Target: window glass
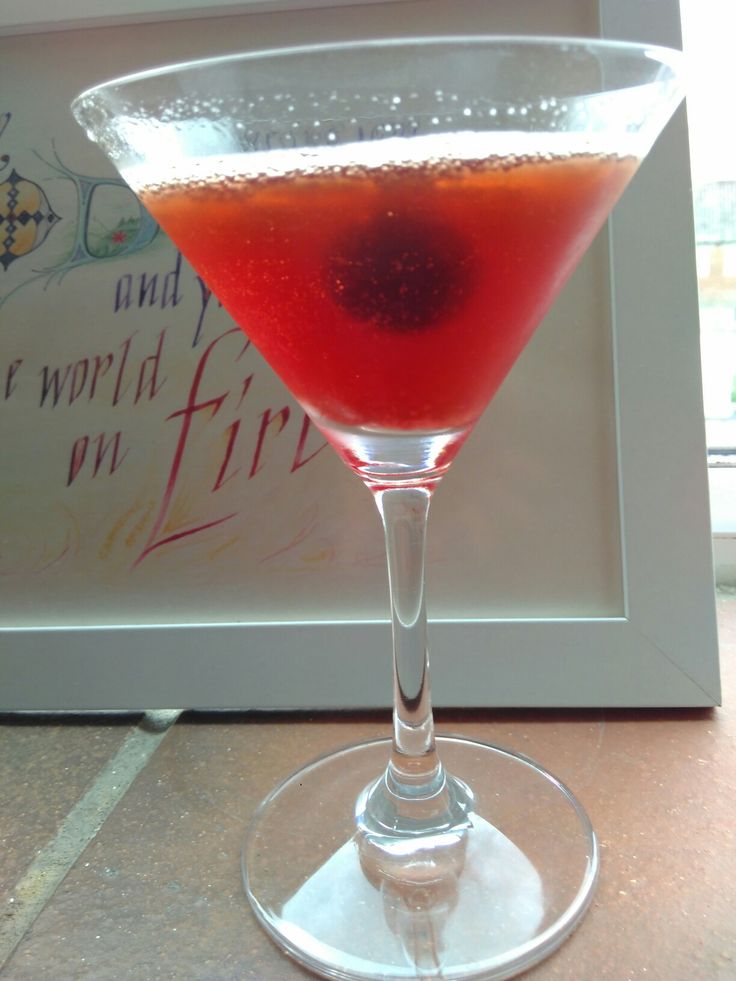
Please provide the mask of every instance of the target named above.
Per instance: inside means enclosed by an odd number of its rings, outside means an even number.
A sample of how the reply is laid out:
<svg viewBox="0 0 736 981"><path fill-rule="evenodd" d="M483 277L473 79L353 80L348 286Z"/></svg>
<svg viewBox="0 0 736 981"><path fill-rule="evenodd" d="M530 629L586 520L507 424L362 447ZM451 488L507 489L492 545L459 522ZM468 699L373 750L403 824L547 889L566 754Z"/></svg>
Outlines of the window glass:
<svg viewBox="0 0 736 981"><path fill-rule="evenodd" d="M731 103L736 81L736 66L732 50L736 27L736 3L732 0L681 0L683 45L689 64L687 99L691 146L695 217L697 270L700 300L701 340L707 441L711 465L736 465L736 142L733 138Z"/></svg>

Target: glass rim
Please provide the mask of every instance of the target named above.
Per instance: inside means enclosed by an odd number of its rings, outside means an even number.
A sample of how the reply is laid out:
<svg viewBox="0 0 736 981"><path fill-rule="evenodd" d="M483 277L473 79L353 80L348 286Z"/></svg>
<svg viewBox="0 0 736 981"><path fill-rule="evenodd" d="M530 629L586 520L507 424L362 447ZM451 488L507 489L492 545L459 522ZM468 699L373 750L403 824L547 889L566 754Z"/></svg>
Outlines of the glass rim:
<svg viewBox="0 0 736 981"><path fill-rule="evenodd" d="M486 34L462 35L435 35L361 39L349 41L328 42L242 51L165 64L111 78L84 89L71 102L72 111L87 99L105 90L125 86L161 76L187 72L204 67L214 67L242 62L254 62L301 56L375 49L412 48L461 45L480 47L511 45L519 47L557 47L594 48L598 50L644 55L676 71L680 71L685 56L680 49L644 42L592 37L553 35Z"/></svg>

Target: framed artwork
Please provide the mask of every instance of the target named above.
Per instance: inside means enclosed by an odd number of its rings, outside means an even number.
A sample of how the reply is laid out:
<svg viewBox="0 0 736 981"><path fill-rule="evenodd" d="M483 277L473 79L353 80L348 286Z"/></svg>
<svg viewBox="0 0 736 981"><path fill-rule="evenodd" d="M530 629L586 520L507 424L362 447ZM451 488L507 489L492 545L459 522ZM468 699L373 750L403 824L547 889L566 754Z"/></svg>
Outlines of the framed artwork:
<svg viewBox="0 0 736 981"><path fill-rule="evenodd" d="M3 81L0 109L0 707L4 711L160 708L332 708L389 705L390 628L382 532L368 493L342 464L210 292L71 118L68 105L77 92L105 78L161 63L250 48L393 34L548 33L680 43L675 0L560 0L544 5L528 0L342 4L185 4L176 18L163 4L113 2L103 11L88 0L77 0L57 23L30 7L0 16ZM428 592L435 703L441 706L709 706L720 700L699 360L697 303L685 112L680 110L512 372L435 496L428 548Z"/></svg>

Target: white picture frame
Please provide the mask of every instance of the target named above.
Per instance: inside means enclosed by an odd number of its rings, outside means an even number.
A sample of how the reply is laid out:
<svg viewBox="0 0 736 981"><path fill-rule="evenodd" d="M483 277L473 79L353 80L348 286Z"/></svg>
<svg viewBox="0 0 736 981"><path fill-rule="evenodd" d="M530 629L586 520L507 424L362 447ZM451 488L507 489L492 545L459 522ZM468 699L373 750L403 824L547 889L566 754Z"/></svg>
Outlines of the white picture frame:
<svg viewBox="0 0 736 981"><path fill-rule="evenodd" d="M437 705L470 707L711 706L719 703L720 691L698 343L698 318L685 111L681 108L615 212L608 233L612 349L618 532L615 578L620 577L620 602L614 615L473 615L472 610L431 620L433 686ZM238 709L305 709L377 707L390 703L388 660L375 654L390 647L388 617L311 617L305 619L285 617L246 622L120 623L9 624L0 629L0 710L79 711L155 708ZM676 0L601 0L591 6L601 37L679 45L679 20ZM62 21L50 23L42 5L25 4L22 23L7 12L0 15L0 35L168 18L171 10L156 0L137 7L115 0L103 9L91 0L77 0ZM185 15L241 13L249 4L190 4ZM268 11L301 8L304 3L268 3Z"/></svg>

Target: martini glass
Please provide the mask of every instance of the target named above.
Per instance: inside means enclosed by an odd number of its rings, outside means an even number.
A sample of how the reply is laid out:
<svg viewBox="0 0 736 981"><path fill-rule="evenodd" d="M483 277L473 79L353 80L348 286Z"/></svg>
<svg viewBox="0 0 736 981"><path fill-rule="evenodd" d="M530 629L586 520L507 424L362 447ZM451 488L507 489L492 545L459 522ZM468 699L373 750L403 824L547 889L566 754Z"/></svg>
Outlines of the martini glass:
<svg viewBox="0 0 736 981"><path fill-rule="evenodd" d="M533 761L500 748L434 733L427 660L424 557L427 512L434 489L681 98L679 53L651 46L575 39L466 37L379 41L275 50L194 62L118 79L84 92L72 111L292 391L347 465L362 478L375 499L385 528L393 624L395 697L392 738L348 748L316 761L284 781L258 809L242 850L245 888L256 915L282 949L316 972L332 978L499 978L512 976L550 953L572 930L588 907L599 867L595 837L584 810L566 787Z"/></svg>

